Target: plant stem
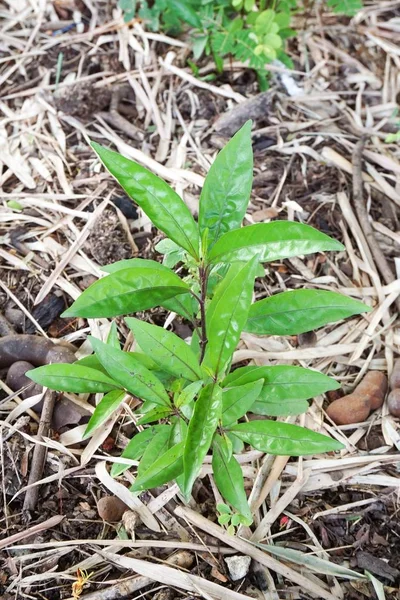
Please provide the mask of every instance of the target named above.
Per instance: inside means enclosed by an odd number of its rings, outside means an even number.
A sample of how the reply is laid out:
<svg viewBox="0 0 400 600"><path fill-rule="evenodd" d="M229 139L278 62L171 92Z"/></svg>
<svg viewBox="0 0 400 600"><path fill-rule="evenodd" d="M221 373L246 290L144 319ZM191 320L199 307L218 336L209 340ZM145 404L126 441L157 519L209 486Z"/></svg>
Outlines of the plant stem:
<svg viewBox="0 0 400 600"><path fill-rule="evenodd" d="M205 353L207 343L206 322L206 315L205 310L206 296L208 276L208 271L206 267L199 267L200 291L200 304L201 326L200 347L201 351L200 356L200 364L202 363Z"/></svg>

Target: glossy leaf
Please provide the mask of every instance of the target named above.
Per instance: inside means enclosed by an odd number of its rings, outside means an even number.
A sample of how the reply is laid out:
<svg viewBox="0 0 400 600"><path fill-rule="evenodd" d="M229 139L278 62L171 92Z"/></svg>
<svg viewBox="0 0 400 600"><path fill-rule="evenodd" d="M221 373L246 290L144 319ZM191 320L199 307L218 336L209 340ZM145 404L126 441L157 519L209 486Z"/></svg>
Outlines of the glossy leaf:
<svg viewBox="0 0 400 600"><path fill-rule="evenodd" d="M290 424L269 420L262 420L236 424L229 428L235 435L256 449L270 454L277 455L297 456L317 454L331 451L340 450L344 448L343 444L333 439L305 428Z"/></svg>
<svg viewBox="0 0 400 600"><path fill-rule="evenodd" d="M170 426L165 426L157 431L155 436L150 441L144 452L138 468L138 476L140 476L150 468L153 463L169 449L171 437L174 429Z"/></svg>
<svg viewBox="0 0 400 600"><path fill-rule="evenodd" d="M261 223L248 226L238 230L229 231L222 236L213 247L208 257L211 263L242 261L248 261L257 254L260 262L267 262L299 255L330 250L344 250L344 245L308 225L290 221L275 221L270 223Z"/></svg>
<svg viewBox="0 0 400 600"><path fill-rule="evenodd" d="M190 384L181 391L177 398L174 405L178 408L180 408L192 402L194 398L198 393L203 385L203 381L197 381Z"/></svg>
<svg viewBox="0 0 400 600"><path fill-rule="evenodd" d="M161 305L171 312L175 312L187 319L191 320L195 316L198 311L198 304L194 297L191 294L183 293L163 301ZM143 269L158 270L168 274L176 275L171 269L164 265L156 261L147 259L135 258L133 259L122 260L112 264L102 267L102 270L111 273L116 273L116 272L128 269Z"/></svg>
<svg viewBox="0 0 400 600"><path fill-rule="evenodd" d="M185 421L181 418L175 416L175 420L173 423L173 430L170 442L174 445L180 442L185 441L187 435L188 427ZM173 421L172 418L171 422Z"/></svg>
<svg viewBox="0 0 400 600"><path fill-rule="evenodd" d="M222 389L214 382L207 385L200 394L195 404L194 412L190 421L186 440L183 460L184 466L183 493L189 499L193 484L199 472L205 457L210 447L213 436L218 424L221 415L222 405Z"/></svg>
<svg viewBox="0 0 400 600"><path fill-rule="evenodd" d="M27 377L36 383L53 390L70 392L75 393L98 393L107 392L121 387L118 382L96 369L76 364L69 364L55 363L48 365L42 366L26 372Z"/></svg>
<svg viewBox="0 0 400 600"><path fill-rule="evenodd" d="M201 193L199 205L199 225L200 233L208 229L208 248L210 249L219 238L226 232L240 227L248 205L252 188L253 170L253 156L251 140L251 121L247 121L219 153L213 163L206 177Z"/></svg>
<svg viewBox="0 0 400 600"><path fill-rule="evenodd" d="M104 368L108 371L109 374L131 394L144 400L148 400L162 406L168 406L170 403L168 395L162 384L153 373L140 362L130 354L113 348L90 336L89 335L90 342Z"/></svg>
<svg viewBox="0 0 400 600"><path fill-rule="evenodd" d="M264 383L263 378L255 382L251 382L241 386L232 387L223 391L222 398L222 425L228 425L236 421L248 412L252 410L252 406L259 396Z"/></svg>
<svg viewBox="0 0 400 600"><path fill-rule="evenodd" d="M108 376L108 372L104 368L95 354L92 354L80 359L74 363L75 365L87 367L98 370L102 372L106 375Z"/></svg>
<svg viewBox="0 0 400 600"><path fill-rule="evenodd" d="M143 351L148 353L158 364L162 369L174 375L179 378L184 378L190 381L195 381L202 378L202 373L196 357L186 342L173 333L161 327L154 325L132 318L125 318L126 322L129 328L133 331L135 338Z"/></svg>
<svg viewBox="0 0 400 600"><path fill-rule="evenodd" d="M223 387L240 386L263 379L264 383L259 396L251 408L251 412L262 415L273 416L297 415L307 411L309 405L307 400L331 390L339 389L340 385L337 381L317 371L295 366L283 365L258 367L253 365L240 368L227 376L223 382Z"/></svg>
<svg viewBox="0 0 400 600"><path fill-rule="evenodd" d="M254 303L250 309L248 319L244 329L248 332L260 335L291 335L298 334L313 330L332 322L341 320L356 314L371 311L370 307L358 301L335 292L320 290L312 290L302 289L277 294Z"/></svg>
<svg viewBox="0 0 400 600"><path fill-rule="evenodd" d="M84 433L84 438L91 434L92 432L106 421L121 404L125 396L125 391L117 390L112 390L104 396L96 407L88 423Z"/></svg>
<svg viewBox="0 0 400 600"><path fill-rule="evenodd" d="M110 328L107 339L107 344L113 347L114 348L120 349L121 348L118 335L118 331L117 326L115 321L113 321Z"/></svg>
<svg viewBox="0 0 400 600"><path fill-rule="evenodd" d="M242 329L247 319L251 301L256 270L258 263L256 256L251 261L238 270L236 265L230 267L235 276L231 277L230 272L228 272L226 285L222 282L216 292L207 311L206 325L208 342L203 364L208 369L217 376L225 369L238 343Z"/></svg>
<svg viewBox="0 0 400 600"><path fill-rule="evenodd" d="M184 442L180 442L168 450L156 460L153 463L145 472L138 477L131 489L131 491L139 491L149 489L160 486L178 477L183 471L183 460Z"/></svg>
<svg viewBox="0 0 400 600"><path fill-rule="evenodd" d="M149 268L130 268L117 271L99 280L86 289L63 315L65 317L79 316L89 318L112 317L140 311L160 305L169 299L180 294L188 293L189 287L176 274Z"/></svg>
<svg viewBox="0 0 400 600"><path fill-rule="evenodd" d="M198 228L187 206L171 187L161 179L140 165L92 141L92 146L108 170L116 179L125 191L142 209L147 215L155 226L188 252L197 259L199 255L199 237Z"/></svg>
<svg viewBox="0 0 400 600"><path fill-rule="evenodd" d="M136 433L130 441L121 455L121 458L124 458L132 460L138 460L141 458L149 443L159 430L163 428L169 428L169 425L157 425L144 429L143 431ZM130 468L129 465L121 463L114 463L111 469L111 475L115 477L121 474L126 470Z"/></svg>
<svg viewBox="0 0 400 600"><path fill-rule="evenodd" d="M219 436L215 436L213 443L213 452L212 465L215 482L223 498L231 504L237 511L248 519L250 525L252 517L244 488L244 482L241 468L236 459L232 455L229 460L227 456L226 440Z"/></svg>
<svg viewBox="0 0 400 600"><path fill-rule="evenodd" d="M137 422L138 425L143 425L157 421L168 417L173 414L172 409L168 407L162 406L158 406L156 407L145 412L145 413Z"/></svg>

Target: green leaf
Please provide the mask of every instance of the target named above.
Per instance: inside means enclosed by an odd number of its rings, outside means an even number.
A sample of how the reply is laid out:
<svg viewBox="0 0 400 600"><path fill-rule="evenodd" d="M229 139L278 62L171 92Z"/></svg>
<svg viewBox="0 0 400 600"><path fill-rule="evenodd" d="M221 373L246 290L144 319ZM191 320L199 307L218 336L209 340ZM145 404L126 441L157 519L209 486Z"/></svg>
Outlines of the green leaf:
<svg viewBox="0 0 400 600"><path fill-rule="evenodd" d="M196 381L202 378L202 373L196 357L186 342L173 333L161 327L154 325L132 318L126 318L125 320L129 328L133 331L134 335L142 350L150 355L159 365L162 369L174 375L179 378L184 378L190 381Z"/></svg>
<svg viewBox="0 0 400 600"><path fill-rule="evenodd" d="M165 272L169 273L173 273L173 271L164 265L154 260L138 258L131 259L127 259L118 261L108 265L102 266L100 270L110 273L114 273L122 270L131 269L149 269L153 270L156 269Z"/></svg>
<svg viewBox="0 0 400 600"><path fill-rule="evenodd" d="M297 456L318 454L343 449L343 444L333 439L305 428L290 424L267 420L262 420L236 424L229 428L235 435L256 449L271 454L276 455Z"/></svg>
<svg viewBox="0 0 400 600"><path fill-rule="evenodd" d="M268 262L298 255L331 250L344 250L344 246L332 238L307 225L290 221L276 221L268 223L260 223L225 233L213 247L209 255L210 263L241 261L248 261L257 254L260 262Z"/></svg>
<svg viewBox="0 0 400 600"><path fill-rule="evenodd" d="M154 374L149 370L138 360L130 354L113 348L90 336L89 337L90 342L100 361L109 374L130 393L139 398L150 401L163 406L168 406L170 402L168 395L162 384Z"/></svg>
<svg viewBox="0 0 400 600"><path fill-rule="evenodd" d="M223 390L222 401L222 423L224 426L232 423L236 421L251 410L252 406L258 397L264 384L264 379L261 379L255 382L251 382L241 386L236 386L226 390Z"/></svg>
<svg viewBox="0 0 400 600"><path fill-rule="evenodd" d="M183 490L185 496L189 499L193 484L199 472L205 457L210 447L213 436L218 424L221 415L222 403L222 389L214 382L204 387L195 404L194 412L190 421L185 446L183 460L184 467Z"/></svg>
<svg viewBox="0 0 400 600"><path fill-rule="evenodd" d="M117 326L115 321L113 321L111 325L107 339L107 344L113 347L114 348L120 349L120 344L118 334Z"/></svg>
<svg viewBox="0 0 400 600"><path fill-rule="evenodd" d="M248 120L219 153L209 170L202 189L199 205L199 224L200 234L208 228L208 248L210 249L220 236L228 231L238 228L243 220L250 197L253 175L253 156L251 140L251 132L252 122Z"/></svg>
<svg viewBox="0 0 400 600"><path fill-rule="evenodd" d="M74 363L75 365L87 367L103 372L104 374L108 376L108 372L104 368L95 354L92 354L80 359Z"/></svg>
<svg viewBox="0 0 400 600"><path fill-rule="evenodd" d="M126 395L124 391L116 390L112 390L105 395L96 407L88 423L83 436L85 438L90 435L93 431L105 422L120 405Z"/></svg>
<svg viewBox="0 0 400 600"><path fill-rule="evenodd" d="M128 268L111 274L99 280L86 289L62 316L66 317L77 316L91 318L112 317L144 310L160 305L165 301L177 295L190 292L188 285L172 272L162 272L158 269L142 268Z"/></svg>
<svg viewBox="0 0 400 600"><path fill-rule="evenodd" d="M172 409L168 407L162 406L158 406L154 408L147 411L137 422L138 425L143 425L157 421L168 417L173 414Z"/></svg>
<svg viewBox="0 0 400 600"><path fill-rule="evenodd" d="M157 425L148 428L134 435L134 436L130 441L121 455L121 458L124 458L132 460L138 460L141 458L149 443L161 428L168 428L168 425ZM111 474L114 478L121 474L126 470L130 468L129 465L121 463L114 463L111 469Z"/></svg>
<svg viewBox="0 0 400 600"><path fill-rule="evenodd" d="M173 426L173 431L170 442L174 445L180 442L185 441L187 434L188 426L184 420L180 417L176 417Z"/></svg>
<svg viewBox="0 0 400 600"><path fill-rule="evenodd" d="M180 246L189 252L197 260L199 256L199 235L198 228L187 206L167 183L140 165L92 141L92 147L100 158L105 166L120 184L128 195L140 206L157 228L163 232Z"/></svg>
<svg viewBox="0 0 400 600"><path fill-rule="evenodd" d="M111 273L115 273L119 271L133 268L138 269L145 269L158 270L171 275L175 278L176 276L172 270L166 266L153 260L135 258L133 259L122 260L102 268L102 270ZM187 319L191 320L198 311L197 303L194 297L190 294L185 293L168 299L162 302L162 306L171 312L175 312ZM169 240L161 240L170 242L175 244Z"/></svg>
<svg viewBox="0 0 400 600"><path fill-rule="evenodd" d="M138 468L138 476L140 476L150 468L154 462L168 450L170 446L170 440L174 429L170 426L165 426L158 429L155 436L149 442L144 452Z"/></svg>
<svg viewBox="0 0 400 600"><path fill-rule="evenodd" d="M300 414L307 411L308 407L307 400L328 391L340 388L340 384L333 379L317 371L296 366L276 365L278 366L265 366L261 367L253 366L242 367L227 376L223 382L223 387L240 386L263 379L264 383L259 396L251 408L252 413L270 416L283 416Z"/></svg>
<svg viewBox="0 0 400 600"><path fill-rule="evenodd" d="M300 289L277 294L254 303L250 308L248 319L244 329L248 332L260 335L291 335L298 334L313 330L332 322L338 321L353 315L371 311L370 307L358 301L338 293L329 291Z"/></svg>
<svg viewBox="0 0 400 600"><path fill-rule="evenodd" d="M344 14L348 16L354 16L357 12L363 8L363 4L362 0L327 0L327 7L332 8L335 13L340 13Z"/></svg>
<svg viewBox="0 0 400 600"><path fill-rule="evenodd" d="M54 390L76 393L101 393L121 388L118 383L100 371L92 368L75 364L54 364L42 366L26 372L27 377L36 383Z"/></svg>
<svg viewBox="0 0 400 600"><path fill-rule="evenodd" d="M141 475L137 479L131 488L131 491L139 491L160 486L178 477L183 471L183 460L184 442L180 442L171 448L161 456Z"/></svg>
<svg viewBox="0 0 400 600"><path fill-rule="evenodd" d="M208 342L204 359L204 366L217 376L225 369L238 343L241 332L247 319L252 297L254 281L259 258L255 256L252 260L238 270L236 266L232 266L227 276L227 284L221 283L214 296L207 311L206 326Z"/></svg>
<svg viewBox="0 0 400 600"><path fill-rule="evenodd" d="M193 27L201 29L202 27L202 23L200 18L195 9L191 6L189 2L182 0L168 0L168 6L172 9L179 14L179 19L187 23Z"/></svg>
<svg viewBox="0 0 400 600"><path fill-rule="evenodd" d="M213 454L212 465L214 478L219 491L225 500L229 502L238 512L247 518L250 524L252 521L252 517L244 488L244 482L241 468L237 461L233 456L228 460L225 446L227 442L219 436L215 436L213 443Z"/></svg>
<svg viewBox="0 0 400 600"><path fill-rule="evenodd" d="M181 391L175 402L175 407L180 408L191 403L200 390L203 384L203 381L197 381L190 384Z"/></svg>

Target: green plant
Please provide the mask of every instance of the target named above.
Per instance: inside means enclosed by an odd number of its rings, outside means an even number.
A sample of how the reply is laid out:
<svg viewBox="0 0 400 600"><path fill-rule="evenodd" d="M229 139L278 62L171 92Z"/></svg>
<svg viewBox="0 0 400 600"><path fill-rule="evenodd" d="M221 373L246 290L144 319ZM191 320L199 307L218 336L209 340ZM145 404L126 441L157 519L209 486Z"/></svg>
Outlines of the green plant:
<svg viewBox="0 0 400 600"><path fill-rule="evenodd" d="M32 370L27 375L34 381L55 390L79 393L104 393L86 428L85 437L101 426L125 399L127 393L143 402L135 414L139 431L124 450L122 457L140 461L132 491L139 492L175 480L186 498L190 497L192 486L210 449L215 482L223 497L236 512L225 512L222 521L233 526L251 522L241 468L235 456L247 444L263 452L295 456L338 450L343 446L331 438L295 425L272 419L247 420L247 414L282 417L304 413L308 407L307 399L340 386L334 380L314 370L293 366L245 366L231 370L232 357L243 330L261 335L293 335L370 309L363 304L331 291L303 290L284 292L252 303L255 278L264 276L263 263L303 254L344 249L341 243L303 223L280 221L241 227L251 192L253 162L251 140L251 122L247 122L217 156L206 178L200 197L198 224L178 195L163 181L143 167L96 143L92 146L106 167L129 195L167 237L157 247L164 255L164 264L139 258L117 262L104 269L109 274L86 289L63 315L68 317L109 318L161 306L182 316L192 324L193 334L190 345L165 328L129 316L124 320L133 334L136 345L134 352L121 351L115 322L106 342L90 337L94 354L71 364L53 364ZM112 467L112 476L120 476L128 467L120 462ZM171 269L178 264L181 278Z"/></svg>
<svg viewBox="0 0 400 600"><path fill-rule="evenodd" d="M128 23L136 16L143 20L146 26L153 31L162 31L175 36L181 34L185 28L189 28L189 39L195 61L204 54L213 57L218 70L223 71L223 58L230 56L248 65L256 71L260 84L264 90L267 85L267 74L265 64L277 59L292 69L294 64L285 52L285 40L298 34L291 27L292 16L301 10L302 3L298 0L119 0L119 6L124 12L124 18ZM353 16L362 6L362 0L327 0L327 6L335 12ZM198 70L195 63L188 61L196 75Z"/></svg>
<svg viewBox="0 0 400 600"><path fill-rule="evenodd" d="M400 120L398 117L398 109L395 109L392 116L393 122L396 128L397 126L397 131L394 133L390 133L386 136L385 141L387 143L395 143L400 142Z"/></svg>

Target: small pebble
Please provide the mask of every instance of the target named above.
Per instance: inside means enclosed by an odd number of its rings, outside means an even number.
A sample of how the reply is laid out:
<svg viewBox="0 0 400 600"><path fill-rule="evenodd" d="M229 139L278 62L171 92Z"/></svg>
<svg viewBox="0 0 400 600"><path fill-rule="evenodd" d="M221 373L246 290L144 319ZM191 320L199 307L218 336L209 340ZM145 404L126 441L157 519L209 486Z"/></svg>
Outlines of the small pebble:
<svg viewBox="0 0 400 600"><path fill-rule="evenodd" d="M105 521L110 523L117 522L121 521L123 515L125 511L129 510L129 507L121 500L115 496L105 496L100 499L97 504L97 510L100 517Z"/></svg>
<svg viewBox="0 0 400 600"><path fill-rule="evenodd" d="M245 577L248 573L251 561L251 557L242 555L235 555L224 559L228 567L230 577L232 581L236 581L241 579Z"/></svg>

